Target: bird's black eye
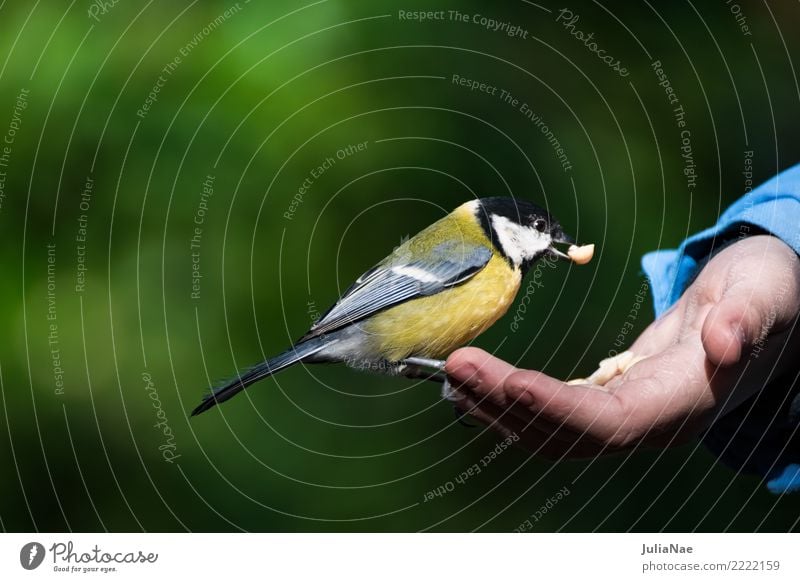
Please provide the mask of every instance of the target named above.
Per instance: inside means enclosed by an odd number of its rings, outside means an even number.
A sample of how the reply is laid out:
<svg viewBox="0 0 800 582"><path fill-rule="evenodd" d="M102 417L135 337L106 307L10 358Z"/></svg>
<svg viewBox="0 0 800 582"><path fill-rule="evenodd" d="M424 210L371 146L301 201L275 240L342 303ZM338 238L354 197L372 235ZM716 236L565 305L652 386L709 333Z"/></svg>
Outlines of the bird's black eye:
<svg viewBox="0 0 800 582"><path fill-rule="evenodd" d="M533 223L533 228L540 232L544 232L547 228L547 223L544 219L538 218L540 219L536 219Z"/></svg>

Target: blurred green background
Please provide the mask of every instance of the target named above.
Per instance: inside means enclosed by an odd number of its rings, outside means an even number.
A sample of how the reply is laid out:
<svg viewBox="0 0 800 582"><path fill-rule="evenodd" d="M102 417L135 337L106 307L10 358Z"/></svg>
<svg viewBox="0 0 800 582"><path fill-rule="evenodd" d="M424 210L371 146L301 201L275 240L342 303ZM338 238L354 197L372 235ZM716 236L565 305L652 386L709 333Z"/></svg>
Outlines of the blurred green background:
<svg viewBox="0 0 800 582"><path fill-rule="evenodd" d="M462 484L454 479L496 447L493 432L459 427L434 385L361 374L341 366L292 368L202 417L186 418L209 385L288 346L350 281L403 240L470 197L509 193L545 204L578 240L598 243L597 258L588 267L546 270L516 333L509 314L474 343L513 362L563 378L584 374L609 353L644 282L638 259L649 250L674 247L688 234L708 226L746 188L745 158L751 154L754 184L800 160L797 124L800 8L794 3L742 4L738 19L731 3L572 3L576 29L588 33L629 72L621 77L557 21L562 6L545 2L280 2L0 3L0 133L11 139L0 172L0 316L6 335L1 343L0 524L3 530L222 531L513 531L563 488L570 492L532 526L535 531L788 530L797 522L800 498L774 498L754 477L736 476L696 443L674 449L555 464L509 449ZM685 113L697 178L689 190L676 117L651 63L659 60ZM400 11L443 10L443 20L410 21ZM453 74L498 88L494 95L453 83ZM520 27L515 36L486 27L478 15ZM638 332L652 320L650 297L635 324ZM425 494L440 487L452 490L427 502ZM553 140L561 145L569 167L559 160ZM309 189L292 205L299 187L308 179Z"/></svg>

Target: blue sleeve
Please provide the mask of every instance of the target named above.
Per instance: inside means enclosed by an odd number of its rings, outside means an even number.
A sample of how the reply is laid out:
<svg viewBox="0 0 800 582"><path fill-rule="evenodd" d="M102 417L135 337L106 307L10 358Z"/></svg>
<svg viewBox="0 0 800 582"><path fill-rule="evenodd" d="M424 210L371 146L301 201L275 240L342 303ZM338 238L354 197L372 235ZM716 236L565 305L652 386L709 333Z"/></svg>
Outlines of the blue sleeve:
<svg viewBox="0 0 800 582"><path fill-rule="evenodd" d="M660 250L646 254L642 260L642 266L651 284L656 315L660 315L676 302L696 274L698 267L710 252L716 239L721 236L746 238L753 226L780 238L800 255L800 164L778 175L742 197L723 213L714 226L686 239L677 250ZM768 488L775 493L800 492L800 398L798 385L770 384L748 401L712 425L703 437L706 444L724 462L736 470L758 474L764 477Z"/></svg>

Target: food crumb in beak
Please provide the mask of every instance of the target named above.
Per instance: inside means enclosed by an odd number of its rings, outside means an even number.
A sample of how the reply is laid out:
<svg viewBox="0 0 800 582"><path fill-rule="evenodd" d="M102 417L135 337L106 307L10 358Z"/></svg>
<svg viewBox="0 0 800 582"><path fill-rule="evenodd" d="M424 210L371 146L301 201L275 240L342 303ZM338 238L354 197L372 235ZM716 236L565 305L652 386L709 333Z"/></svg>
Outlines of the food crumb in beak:
<svg viewBox="0 0 800 582"><path fill-rule="evenodd" d="M567 253L570 259L575 263L579 265L583 265L589 263L593 257L595 245L593 244L579 246L575 245L570 246Z"/></svg>

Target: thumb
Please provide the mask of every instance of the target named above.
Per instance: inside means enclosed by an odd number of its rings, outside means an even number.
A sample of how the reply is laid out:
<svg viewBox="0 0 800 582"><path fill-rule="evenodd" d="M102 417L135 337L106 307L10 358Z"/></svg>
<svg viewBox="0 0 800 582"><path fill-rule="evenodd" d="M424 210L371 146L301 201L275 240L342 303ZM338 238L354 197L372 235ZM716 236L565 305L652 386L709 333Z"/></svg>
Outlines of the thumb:
<svg viewBox="0 0 800 582"><path fill-rule="evenodd" d="M710 310L704 322L701 333L701 338L707 359L715 366L724 367L733 365L740 361L747 349L753 346L768 330L768 322L761 307L752 296L732 295L725 297Z"/></svg>
<svg viewBox="0 0 800 582"><path fill-rule="evenodd" d="M794 251L779 239L771 236L756 236L739 242L724 250L710 262L707 268L713 267L715 263L727 268L727 279L731 282L724 291L720 300L709 312L703 323L701 338L708 360L716 366L730 366L740 361L747 350L768 335L784 329L795 321L800 307L800 264Z"/></svg>

